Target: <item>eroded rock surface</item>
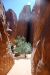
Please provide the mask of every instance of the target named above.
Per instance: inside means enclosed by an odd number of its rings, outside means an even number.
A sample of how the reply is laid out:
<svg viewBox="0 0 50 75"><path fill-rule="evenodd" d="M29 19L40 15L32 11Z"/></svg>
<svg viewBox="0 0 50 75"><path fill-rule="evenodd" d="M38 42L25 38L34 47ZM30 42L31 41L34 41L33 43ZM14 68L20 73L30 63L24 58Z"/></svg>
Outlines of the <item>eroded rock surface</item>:
<svg viewBox="0 0 50 75"><path fill-rule="evenodd" d="M6 16L7 26L7 31L10 31L8 32L10 35L11 40L12 39L16 37L16 31L17 21L17 17L15 12L11 9L10 9L6 12Z"/></svg>
<svg viewBox="0 0 50 75"><path fill-rule="evenodd" d="M7 49L8 44L7 46L8 38L8 37L4 29L2 21L2 18L0 18L0 75L7 75L8 71L10 70L13 65L14 61L13 63L13 59L9 52L8 47Z"/></svg>
<svg viewBox="0 0 50 75"><path fill-rule="evenodd" d="M50 1L48 0L46 0L46 5L43 7L45 8L43 12L44 12L42 17L42 13L40 16L37 22L36 21L34 28L35 26L34 31L34 40L33 49L34 49L32 53L32 75L50 75L50 7L49 9L50 5ZM46 9L46 10L45 11L45 9Z"/></svg>

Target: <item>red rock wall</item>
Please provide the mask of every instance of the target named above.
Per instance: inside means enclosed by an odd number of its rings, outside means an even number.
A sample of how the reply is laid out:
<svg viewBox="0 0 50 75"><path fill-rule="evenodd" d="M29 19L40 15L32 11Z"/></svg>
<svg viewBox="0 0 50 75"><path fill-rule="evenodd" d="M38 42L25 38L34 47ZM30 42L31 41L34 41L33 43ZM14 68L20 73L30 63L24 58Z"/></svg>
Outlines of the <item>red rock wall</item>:
<svg viewBox="0 0 50 75"><path fill-rule="evenodd" d="M8 40L7 35L4 30L3 25L1 19L0 22L0 34L1 32L0 41L0 75L7 75L8 71L10 70L13 65L14 62L13 59L9 53L8 54L9 50L7 48L7 44Z"/></svg>
<svg viewBox="0 0 50 75"><path fill-rule="evenodd" d="M46 10L44 10L44 14L45 15L41 16L40 17L37 22L36 21L34 28L35 26L34 31L34 42L33 49L35 46L35 53L32 53L32 59L33 57L32 62L32 75L50 75L50 10L49 6L50 8L50 4L49 2L46 6ZM38 42L40 40L39 44L37 45L36 46L37 42L37 40ZM39 54L40 54L40 55L39 56Z"/></svg>
<svg viewBox="0 0 50 75"><path fill-rule="evenodd" d="M17 24L16 32L16 36L22 36L26 37L27 35L27 23L23 21L22 23L22 21L18 21Z"/></svg>

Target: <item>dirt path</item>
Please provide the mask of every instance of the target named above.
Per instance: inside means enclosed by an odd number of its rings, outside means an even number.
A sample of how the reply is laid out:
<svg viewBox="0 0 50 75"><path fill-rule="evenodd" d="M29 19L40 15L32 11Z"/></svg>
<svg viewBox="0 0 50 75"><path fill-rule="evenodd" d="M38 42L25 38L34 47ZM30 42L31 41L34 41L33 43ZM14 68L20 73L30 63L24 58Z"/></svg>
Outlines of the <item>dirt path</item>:
<svg viewBox="0 0 50 75"><path fill-rule="evenodd" d="M14 65L7 75L31 75L31 60L29 59L22 59L18 60L15 60L15 64Z"/></svg>

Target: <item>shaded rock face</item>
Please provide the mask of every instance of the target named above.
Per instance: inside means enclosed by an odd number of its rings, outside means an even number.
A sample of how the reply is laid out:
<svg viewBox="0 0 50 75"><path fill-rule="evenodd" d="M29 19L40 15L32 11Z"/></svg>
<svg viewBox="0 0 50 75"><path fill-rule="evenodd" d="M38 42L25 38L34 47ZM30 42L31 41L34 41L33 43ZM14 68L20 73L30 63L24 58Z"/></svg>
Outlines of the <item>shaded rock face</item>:
<svg viewBox="0 0 50 75"><path fill-rule="evenodd" d="M32 21L31 21L31 6L30 5L25 5L19 16L19 22L21 22L22 25L22 30L24 30L21 32L22 34L24 33L25 35L24 36L26 35L26 39L27 41L31 42L31 44L33 39L32 39L32 34L31 33L32 33ZM26 23L24 24L24 23ZM22 32L24 32L22 33ZM23 24L22 23L23 23ZM26 24L26 25L25 24Z"/></svg>
<svg viewBox="0 0 50 75"><path fill-rule="evenodd" d="M16 29L17 21L17 17L15 13L12 9L9 9L6 13L7 26L7 29L11 29L13 31L10 31L10 36L11 34L12 38L14 37L15 39L16 33Z"/></svg>
<svg viewBox="0 0 50 75"><path fill-rule="evenodd" d="M31 17L32 15L31 19L32 17L32 25L33 37L34 40L34 33L36 29L36 28L35 24L39 21L40 17L43 17L44 15L44 13L46 9L47 1L45 0L36 0L35 5L33 7ZM33 40L33 42L34 42L34 41Z"/></svg>
<svg viewBox="0 0 50 75"><path fill-rule="evenodd" d="M42 7L40 7L40 10L42 11L42 13L40 13L40 16L37 22L35 23L35 26L34 26L34 44L33 44L33 48L34 49L32 53L32 75L50 75L50 35L49 34L50 34L50 8L49 8L50 7L50 2L49 3L48 2L44 5L44 11L43 11L43 9L41 9L43 6ZM44 15L42 16L42 15ZM44 12L44 13L43 13ZM34 48L35 48L35 49Z"/></svg>
<svg viewBox="0 0 50 75"><path fill-rule="evenodd" d="M40 11L39 4L38 6L35 4L32 10L32 19L34 22L38 20L40 13L39 15Z"/></svg>
<svg viewBox="0 0 50 75"><path fill-rule="evenodd" d="M28 22L30 20L31 16L31 10L30 5L25 5L22 11L19 16L19 20L23 20Z"/></svg>
<svg viewBox="0 0 50 75"><path fill-rule="evenodd" d="M16 36L24 36L26 38L27 42L31 42L32 44L32 33L31 35L32 31L32 25L31 21L27 22L26 21L22 21L18 20L16 30Z"/></svg>
<svg viewBox="0 0 50 75"><path fill-rule="evenodd" d="M41 5L39 3L40 0L38 0L38 3L37 1L37 0L36 0L35 5L33 7L31 14L32 26L32 38L33 42L32 45L34 42L33 38L34 39L35 26L36 22L40 19L41 13L41 8L40 10Z"/></svg>
<svg viewBox="0 0 50 75"><path fill-rule="evenodd" d="M37 33L37 34L35 34L37 29L38 29L38 26L37 24L39 20L43 17L44 17L44 14L46 9L46 6L47 6L48 2L47 0L43 0L41 1L41 0L36 0L35 4L32 10L32 31L33 31L33 42L34 42L35 37L34 36L38 37L38 33L40 33L40 31ZM42 22L44 21L44 18ZM38 41L36 40L36 41ZM33 43L34 44L34 43Z"/></svg>
<svg viewBox="0 0 50 75"><path fill-rule="evenodd" d="M28 23L27 21L27 37L26 38L28 43L29 41L32 45L33 41L33 35L32 26L32 22L31 19Z"/></svg>
<svg viewBox="0 0 50 75"><path fill-rule="evenodd" d="M22 36L26 37L27 35L27 23L24 21L18 21L17 23L16 32L16 36Z"/></svg>

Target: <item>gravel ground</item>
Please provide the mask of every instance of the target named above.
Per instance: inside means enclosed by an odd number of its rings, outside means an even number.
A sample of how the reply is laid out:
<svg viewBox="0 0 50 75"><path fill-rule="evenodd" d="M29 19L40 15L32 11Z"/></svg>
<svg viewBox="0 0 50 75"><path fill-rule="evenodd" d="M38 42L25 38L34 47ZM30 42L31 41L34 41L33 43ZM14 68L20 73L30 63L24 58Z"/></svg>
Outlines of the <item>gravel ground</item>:
<svg viewBox="0 0 50 75"><path fill-rule="evenodd" d="M29 59L18 59L20 60L15 60L15 62L12 68L7 75L31 75L31 60Z"/></svg>

